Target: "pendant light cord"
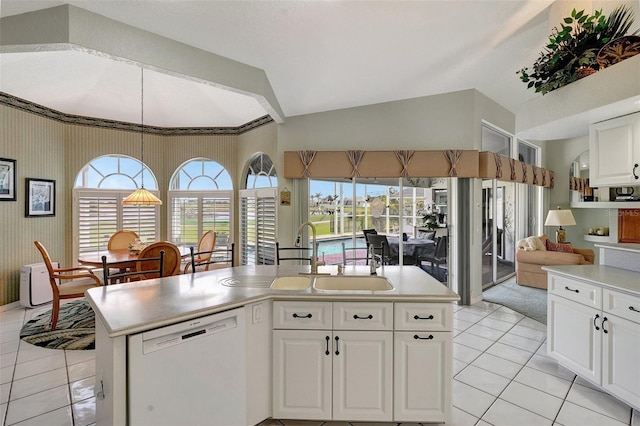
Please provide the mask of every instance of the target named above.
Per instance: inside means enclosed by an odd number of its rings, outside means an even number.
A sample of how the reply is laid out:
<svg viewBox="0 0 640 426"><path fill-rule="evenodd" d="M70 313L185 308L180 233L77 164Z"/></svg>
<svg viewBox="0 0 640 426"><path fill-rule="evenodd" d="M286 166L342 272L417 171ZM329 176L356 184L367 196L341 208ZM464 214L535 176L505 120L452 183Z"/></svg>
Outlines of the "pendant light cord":
<svg viewBox="0 0 640 426"><path fill-rule="evenodd" d="M141 161L142 169L141 174L142 172L141 179L141 188L144 188L144 129L144 69L145 68L141 67Z"/></svg>

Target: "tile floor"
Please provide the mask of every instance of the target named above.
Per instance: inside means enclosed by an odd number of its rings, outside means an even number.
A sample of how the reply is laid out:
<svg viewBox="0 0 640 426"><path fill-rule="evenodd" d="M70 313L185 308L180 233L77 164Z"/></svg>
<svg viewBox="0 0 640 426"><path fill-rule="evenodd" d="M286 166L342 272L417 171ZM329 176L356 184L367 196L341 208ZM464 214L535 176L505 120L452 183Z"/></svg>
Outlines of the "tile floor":
<svg viewBox="0 0 640 426"><path fill-rule="evenodd" d="M546 330L544 325L502 306L485 302L469 306L455 306L454 335L453 425L523 425L561 425L568 426L625 425L640 426L640 413L610 396L596 389L546 356ZM95 420L93 389L95 377L94 351L67 351L43 349L20 341L18 337L22 324L48 308L40 308L32 310L16 309L0 312L0 414L3 425L92 425ZM267 420L262 425L344 425L346 423L333 423Z"/></svg>

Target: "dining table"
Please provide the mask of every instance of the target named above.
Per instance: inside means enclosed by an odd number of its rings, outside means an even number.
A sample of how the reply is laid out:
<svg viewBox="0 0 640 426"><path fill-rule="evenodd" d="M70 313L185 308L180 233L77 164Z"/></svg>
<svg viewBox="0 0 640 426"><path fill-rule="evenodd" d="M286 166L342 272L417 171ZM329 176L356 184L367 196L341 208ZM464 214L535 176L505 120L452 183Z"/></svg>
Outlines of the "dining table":
<svg viewBox="0 0 640 426"><path fill-rule="evenodd" d="M430 254L432 254L435 249L435 240L424 238L409 238L403 242L403 264L418 264L418 258ZM389 248L392 256L398 256L399 252L400 237L394 237L388 236L387 240L389 244Z"/></svg>
<svg viewBox="0 0 640 426"><path fill-rule="evenodd" d="M106 256L107 263L126 266L137 260L139 256L139 252L133 252L126 248L120 249L103 250L92 252L81 253L78 258L78 261L81 265L100 268L102 267L102 256ZM190 246L178 246L182 258L185 259L190 256Z"/></svg>
<svg viewBox="0 0 640 426"><path fill-rule="evenodd" d="M117 268L122 272L124 272L132 268L134 264L139 258L139 252L131 251L128 248L104 250L93 252L81 253L78 258L78 262L79 264L93 268L103 268L102 256L106 256L106 261L110 267ZM190 257L190 246L178 246L183 261Z"/></svg>

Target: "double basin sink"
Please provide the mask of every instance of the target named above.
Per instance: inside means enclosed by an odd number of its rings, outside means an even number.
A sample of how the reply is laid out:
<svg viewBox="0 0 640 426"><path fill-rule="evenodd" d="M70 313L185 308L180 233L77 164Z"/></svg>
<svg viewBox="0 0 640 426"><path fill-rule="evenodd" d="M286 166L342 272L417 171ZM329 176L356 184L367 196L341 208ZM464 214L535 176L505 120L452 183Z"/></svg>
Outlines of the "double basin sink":
<svg viewBox="0 0 640 426"><path fill-rule="evenodd" d="M320 275L316 276L308 275L299 275L295 276L285 276L277 277L273 282L270 287L276 290L302 290L312 287L317 290L336 291L388 291L393 290L393 286L385 277L377 276L356 276L334 275Z"/></svg>

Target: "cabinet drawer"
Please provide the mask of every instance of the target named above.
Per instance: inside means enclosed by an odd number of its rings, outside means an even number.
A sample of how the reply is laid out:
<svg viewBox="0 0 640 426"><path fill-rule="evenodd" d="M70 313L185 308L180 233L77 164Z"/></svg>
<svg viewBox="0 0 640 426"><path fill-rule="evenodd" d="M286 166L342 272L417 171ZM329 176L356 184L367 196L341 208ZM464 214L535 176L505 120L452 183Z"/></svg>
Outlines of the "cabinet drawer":
<svg viewBox="0 0 640 426"><path fill-rule="evenodd" d="M371 303L367 302L333 302L333 328L336 330L393 330L393 302L380 303L376 302Z"/></svg>
<svg viewBox="0 0 640 426"><path fill-rule="evenodd" d="M395 330L418 330L441 331L452 331L453 307L451 303L396 303L394 316Z"/></svg>
<svg viewBox="0 0 640 426"><path fill-rule="evenodd" d="M603 289L603 311L629 320L640 324L640 298L635 296L606 289Z"/></svg>
<svg viewBox="0 0 640 426"><path fill-rule="evenodd" d="M332 325L332 319L331 302L318 302L276 301L273 305L273 329L331 329Z"/></svg>
<svg viewBox="0 0 640 426"><path fill-rule="evenodd" d="M602 289L594 285L584 282L549 273L548 288L548 292L582 304L588 306L598 309L602 309Z"/></svg>

